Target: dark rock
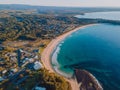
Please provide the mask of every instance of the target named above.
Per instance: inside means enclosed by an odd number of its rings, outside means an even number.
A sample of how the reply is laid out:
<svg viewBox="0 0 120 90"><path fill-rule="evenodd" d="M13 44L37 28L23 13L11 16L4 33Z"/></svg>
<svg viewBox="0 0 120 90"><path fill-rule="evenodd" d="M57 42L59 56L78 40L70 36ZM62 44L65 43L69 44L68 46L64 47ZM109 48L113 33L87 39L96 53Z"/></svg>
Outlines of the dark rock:
<svg viewBox="0 0 120 90"><path fill-rule="evenodd" d="M81 84L80 89L81 90L103 90L101 86L94 76L87 71L86 70L82 70L76 69L75 71L75 75L78 83Z"/></svg>

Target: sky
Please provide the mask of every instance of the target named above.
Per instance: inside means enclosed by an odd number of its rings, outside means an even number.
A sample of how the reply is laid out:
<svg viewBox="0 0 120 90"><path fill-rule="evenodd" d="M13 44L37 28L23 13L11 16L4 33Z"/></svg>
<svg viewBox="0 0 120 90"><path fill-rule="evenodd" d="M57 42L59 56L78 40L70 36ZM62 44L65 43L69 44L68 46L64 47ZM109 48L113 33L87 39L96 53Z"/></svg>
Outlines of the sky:
<svg viewBox="0 0 120 90"><path fill-rule="evenodd" d="M32 5L47 6L72 6L75 7L73 6L78 7L120 7L120 0L0 0L0 4L23 4Z"/></svg>

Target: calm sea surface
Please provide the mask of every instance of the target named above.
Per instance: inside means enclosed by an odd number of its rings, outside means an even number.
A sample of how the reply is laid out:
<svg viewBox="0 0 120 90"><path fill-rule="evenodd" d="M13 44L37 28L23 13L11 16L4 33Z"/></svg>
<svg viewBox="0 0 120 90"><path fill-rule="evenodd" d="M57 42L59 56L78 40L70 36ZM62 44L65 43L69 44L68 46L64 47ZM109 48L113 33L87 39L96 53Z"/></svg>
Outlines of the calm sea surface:
<svg viewBox="0 0 120 90"><path fill-rule="evenodd" d="M88 71L94 75L99 81L102 85L104 89L105 90L120 90L120 25L98 24L100 25L98 25L90 26L79 30L75 32L69 36L58 45L55 50L52 56L52 64L56 71L65 76L71 76L73 73L73 69L77 68L78 69L84 69Z"/></svg>
<svg viewBox="0 0 120 90"><path fill-rule="evenodd" d="M98 19L102 19L115 20L120 20L120 12L114 11L112 12L99 12L91 13L87 13L84 15L77 15L74 17L83 18L91 18Z"/></svg>

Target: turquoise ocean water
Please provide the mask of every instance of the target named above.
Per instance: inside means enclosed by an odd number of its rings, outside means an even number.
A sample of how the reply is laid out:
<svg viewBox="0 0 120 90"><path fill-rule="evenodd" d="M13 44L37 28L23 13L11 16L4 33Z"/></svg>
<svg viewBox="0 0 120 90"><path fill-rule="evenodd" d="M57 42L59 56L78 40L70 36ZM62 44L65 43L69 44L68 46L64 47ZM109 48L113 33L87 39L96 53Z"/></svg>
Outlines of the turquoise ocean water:
<svg viewBox="0 0 120 90"><path fill-rule="evenodd" d="M102 85L104 89L105 90L120 90L120 25L101 24L97 25L95 25L84 28L79 30L75 32L70 35L57 46L53 54L52 55L52 64L55 70L61 74L65 76L70 76L73 74L73 70L77 68L78 69L84 69L88 71L94 75L99 81Z"/></svg>

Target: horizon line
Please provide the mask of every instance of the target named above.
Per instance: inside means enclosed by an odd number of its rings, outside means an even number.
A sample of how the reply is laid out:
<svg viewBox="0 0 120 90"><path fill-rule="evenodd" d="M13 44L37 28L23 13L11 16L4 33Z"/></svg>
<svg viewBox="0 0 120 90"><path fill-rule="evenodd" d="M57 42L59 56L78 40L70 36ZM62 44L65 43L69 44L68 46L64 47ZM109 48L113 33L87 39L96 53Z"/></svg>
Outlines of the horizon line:
<svg viewBox="0 0 120 90"><path fill-rule="evenodd" d="M20 5L33 6L37 6L50 7L60 7L73 8L120 8L120 6L63 6L65 5L61 6L63 5L58 6L60 5L56 6L58 5L39 5L27 4L21 4L23 3L17 4L18 3L14 4L15 3L11 4L8 3L4 4L0 4L1 5Z"/></svg>

